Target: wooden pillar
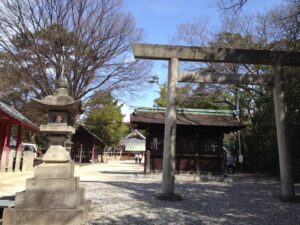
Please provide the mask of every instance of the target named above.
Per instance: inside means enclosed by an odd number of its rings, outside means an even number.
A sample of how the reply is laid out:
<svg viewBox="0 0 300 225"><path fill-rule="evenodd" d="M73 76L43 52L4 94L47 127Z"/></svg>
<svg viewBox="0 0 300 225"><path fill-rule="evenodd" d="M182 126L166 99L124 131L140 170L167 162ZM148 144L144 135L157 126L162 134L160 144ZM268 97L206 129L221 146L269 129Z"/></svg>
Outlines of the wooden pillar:
<svg viewBox="0 0 300 225"><path fill-rule="evenodd" d="M5 130L6 130L5 135L4 144L2 153L1 162L1 171L4 172L5 172L8 164L10 145L11 131L11 123L7 123Z"/></svg>
<svg viewBox="0 0 300 225"><path fill-rule="evenodd" d="M92 164L94 162L95 154L95 144L93 142L92 151Z"/></svg>
<svg viewBox="0 0 300 225"><path fill-rule="evenodd" d="M195 171L198 176L200 173L199 162L200 164L199 155L199 151L200 153L199 146L199 138L198 131L197 129L197 134L195 136L195 148L196 152L195 157Z"/></svg>
<svg viewBox="0 0 300 225"><path fill-rule="evenodd" d="M17 141L16 146L17 153L16 151L16 160L15 167L14 171L17 172L21 171L20 167L21 157L22 159L23 150L22 145L21 147L23 136L23 128L20 124L18 127Z"/></svg>
<svg viewBox="0 0 300 225"><path fill-rule="evenodd" d="M80 150L79 163L83 162L82 161L82 157L83 145L81 143L80 148Z"/></svg>
<svg viewBox="0 0 300 225"><path fill-rule="evenodd" d="M273 66L274 82L273 94L274 96L274 103L276 122L277 137L279 158L280 171L281 183L281 197L284 199L292 199L295 195L293 180L291 156L290 154L290 150L288 147L287 138L285 105L284 104L284 93L282 85L283 81L282 75L282 70L281 66Z"/></svg>
<svg viewBox="0 0 300 225"><path fill-rule="evenodd" d="M178 58L171 58L169 61L168 82L167 89L167 106L165 118L164 144L163 157L163 167L162 184L162 188L161 199L166 199L167 201L170 197L173 201L174 193L175 167L175 157L176 135L176 89L178 80L179 70L179 62Z"/></svg>
<svg viewBox="0 0 300 225"><path fill-rule="evenodd" d="M150 165L151 161L150 163L151 151L149 150L146 151L144 166L144 172L145 174L149 174L151 169Z"/></svg>

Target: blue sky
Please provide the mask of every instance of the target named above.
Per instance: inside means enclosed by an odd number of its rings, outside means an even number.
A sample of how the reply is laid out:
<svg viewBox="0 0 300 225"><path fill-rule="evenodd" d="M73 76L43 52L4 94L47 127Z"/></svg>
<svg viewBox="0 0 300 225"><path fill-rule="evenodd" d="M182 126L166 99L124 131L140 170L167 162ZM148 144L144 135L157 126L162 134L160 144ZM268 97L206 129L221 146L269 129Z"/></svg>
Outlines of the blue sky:
<svg viewBox="0 0 300 225"><path fill-rule="evenodd" d="M208 18L211 25L212 25L212 29L218 29L221 23L222 16L220 11L216 7L216 0L124 0L124 10L132 14L136 21L137 27L142 28L145 32L145 43L162 44L170 44L171 37L176 33L176 27L181 24L188 22L193 22L193 20L201 18ZM153 106L153 100L158 97L158 87L154 85L151 86L137 97L133 99L129 97L125 102L126 105L123 109L123 113L127 114L133 109L127 106L145 106L149 107ZM279 4L284 2L284 0L248 0L248 1L243 10L248 13L256 13L263 12ZM167 62L155 61L152 70L152 75L158 75L161 83L166 82L167 72ZM124 119L128 121L128 116Z"/></svg>

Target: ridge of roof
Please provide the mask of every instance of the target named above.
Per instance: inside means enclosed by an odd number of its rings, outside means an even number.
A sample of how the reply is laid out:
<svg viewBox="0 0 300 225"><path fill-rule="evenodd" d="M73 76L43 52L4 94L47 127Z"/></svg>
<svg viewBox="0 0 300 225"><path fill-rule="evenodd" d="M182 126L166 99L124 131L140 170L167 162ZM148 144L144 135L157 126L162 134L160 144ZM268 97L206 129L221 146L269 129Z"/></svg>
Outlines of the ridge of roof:
<svg viewBox="0 0 300 225"><path fill-rule="evenodd" d="M141 137L141 138L145 140L147 138L145 136L136 129L129 134L122 139L127 139L131 137L135 134L136 134Z"/></svg>
<svg viewBox="0 0 300 225"><path fill-rule="evenodd" d="M84 130L92 136L104 144L106 143L102 140L102 139L92 132L87 128L82 125L79 125L77 129L79 129L80 128Z"/></svg>
<svg viewBox="0 0 300 225"><path fill-rule="evenodd" d="M217 115L228 116L232 116L236 113L234 111L230 110L220 110L206 109L202 109L184 108L177 108L177 113L183 114L187 114L204 115ZM166 112L166 108L164 107L136 107L134 111L134 113L139 112Z"/></svg>
<svg viewBox="0 0 300 225"><path fill-rule="evenodd" d="M20 121L37 130L39 130L39 127L35 124L32 122L18 111L12 106L8 105L8 104L1 100L0 101L0 110L4 112L15 119Z"/></svg>
<svg viewBox="0 0 300 225"><path fill-rule="evenodd" d="M206 114L208 113L202 114L178 113L176 117L176 124L179 125L200 126L205 127L218 127L227 128L233 130L240 129L246 127L236 119L233 114ZM166 113L162 112L144 111L136 111L130 115L130 120L132 124L135 128L145 129L143 128L145 124L165 124ZM138 123L141 126L137 126Z"/></svg>

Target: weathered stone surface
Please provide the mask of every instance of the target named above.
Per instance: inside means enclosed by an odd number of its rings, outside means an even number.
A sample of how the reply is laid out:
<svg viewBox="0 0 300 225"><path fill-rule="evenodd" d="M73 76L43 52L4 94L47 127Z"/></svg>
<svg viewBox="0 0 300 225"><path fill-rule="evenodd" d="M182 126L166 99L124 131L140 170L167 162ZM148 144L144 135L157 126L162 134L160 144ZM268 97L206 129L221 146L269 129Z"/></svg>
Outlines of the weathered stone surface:
<svg viewBox="0 0 300 225"><path fill-rule="evenodd" d="M8 165L8 172L12 172L13 170L13 165L14 159L16 155L16 151L14 150L10 150L9 154Z"/></svg>
<svg viewBox="0 0 300 225"><path fill-rule="evenodd" d="M182 61L197 61L208 62L231 63L254 64L259 64L272 65L279 64L283 66L300 66L300 52L275 51L265 50L246 49L222 48L207 48L187 46L169 45L145 44L135 43L132 45L135 58L140 59L145 59L168 60L172 58L177 58Z"/></svg>
<svg viewBox="0 0 300 225"><path fill-rule="evenodd" d="M46 209L74 209L78 207L80 205L82 197L82 190L79 190L71 192L67 191L54 191L46 190L48 191L34 190L36 191L32 191L20 192L16 194L15 207L16 208L28 208L29 205L31 207L29 208Z"/></svg>
<svg viewBox="0 0 300 225"><path fill-rule="evenodd" d="M162 193L166 195L172 195L174 191L175 173L175 159L176 137L176 90L179 72L179 62L177 58L172 58L169 62L168 84L167 87L167 107L165 119L164 137L163 160L163 165L162 188Z"/></svg>
<svg viewBox="0 0 300 225"><path fill-rule="evenodd" d="M56 163L56 162L60 163L69 162L70 160L71 159L69 154L63 146L59 145L51 145L44 156L43 155L43 159L42 157L43 162Z"/></svg>
<svg viewBox="0 0 300 225"><path fill-rule="evenodd" d="M235 74L215 73L198 71L196 71L191 72L184 72L179 75L179 82L203 83L212 83L233 84L245 84L264 85L272 85L273 81L272 80L272 76L265 76L249 75Z"/></svg>
<svg viewBox="0 0 300 225"><path fill-rule="evenodd" d="M74 174L74 165L73 165L70 163L44 163L34 168L36 169L34 171L34 176L38 178L72 178Z"/></svg>
<svg viewBox="0 0 300 225"><path fill-rule="evenodd" d="M54 124L40 125L40 131L42 132L58 134L63 133L61 134L69 133L74 134L75 132L75 128L71 126L63 124L62 124L52 123Z"/></svg>
<svg viewBox="0 0 300 225"><path fill-rule="evenodd" d="M80 196L81 202L84 202L85 200L85 189L83 188L79 188L80 192Z"/></svg>
<svg viewBox="0 0 300 225"><path fill-rule="evenodd" d="M8 208L4 210L3 217L3 225L82 225L87 216L87 209L84 205L76 209L51 209L53 210L45 209L31 209L33 208L22 209Z"/></svg>
<svg viewBox="0 0 300 225"><path fill-rule="evenodd" d="M34 157L34 153L29 151L25 151L24 153L23 151L23 160L22 171L29 171L33 170Z"/></svg>
<svg viewBox="0 0 300 225"><path fill-rule="evenodd" d="M79 186L79 177L69 178L51 178L53 179L45 178L39 178L35 177L26 180L26 190L30 191L37 190L54 190L69 191L73 191L78 190Z"/></svg>

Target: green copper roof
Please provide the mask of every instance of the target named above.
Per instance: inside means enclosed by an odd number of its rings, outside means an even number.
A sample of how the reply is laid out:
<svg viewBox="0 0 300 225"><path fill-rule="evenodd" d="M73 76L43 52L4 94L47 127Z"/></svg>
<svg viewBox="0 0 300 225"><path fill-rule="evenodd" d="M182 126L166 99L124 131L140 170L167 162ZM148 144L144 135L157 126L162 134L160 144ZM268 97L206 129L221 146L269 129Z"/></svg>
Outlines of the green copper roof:
<svg viewBox="0 0 300 225"><path fill-rule="evenodd" d="M145 143L141 144L129 143L125 145L125 151L132 151L136 152L141 151L145 151Z"/></svg>
<svg viewBox="0 0 300 225"><path fill-rule="evenodd" d="M205 109L201 109L183 108L177 108L177 113L182 114L186 114L205 115L220 115L225 116L223 115L232 116L234 115L234 111L230 110L219 110ZM164 107L137 107L136 109L135 107L135 112L166 112L166 108Z"/></svg>

